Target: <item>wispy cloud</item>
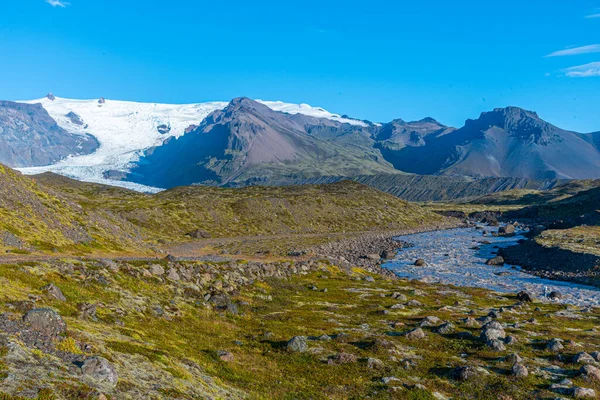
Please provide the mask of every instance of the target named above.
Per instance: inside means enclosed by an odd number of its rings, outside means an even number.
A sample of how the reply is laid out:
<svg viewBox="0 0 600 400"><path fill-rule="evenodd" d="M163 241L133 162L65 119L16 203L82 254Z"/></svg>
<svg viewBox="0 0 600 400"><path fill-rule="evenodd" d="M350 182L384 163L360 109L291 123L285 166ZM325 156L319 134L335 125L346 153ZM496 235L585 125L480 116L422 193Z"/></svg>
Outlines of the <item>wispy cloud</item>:
<svg viewBox="0 0 600 400"><path fill-rule="evenodd" d="M596 77L600 77L600 62L594 62L586 64L572 67L563 70L566 76L575 78Z"/></svg>
<svg viewBox="0 0 600 400"><path fill-rule="evenodd" d="M595 13L597 14L593 14L585 16L586 19L589 19L600 18L600 13Z"/></svg>
<svg viewBox="0 0 600 400"><path fill-rule="evenodd" d="M591 45L576 47L569 48L551 53L545 56L546 58L550 57L571 56L576 55L596 53L600 53L600 43Z"/></svg>
<svg viewBox="0 0 600 400"><path fill-rule="evenodd" d="M54 7L59 7L64 8L70 5L70 3L63 0L46 0L46 4L47 3Z"/></svg>

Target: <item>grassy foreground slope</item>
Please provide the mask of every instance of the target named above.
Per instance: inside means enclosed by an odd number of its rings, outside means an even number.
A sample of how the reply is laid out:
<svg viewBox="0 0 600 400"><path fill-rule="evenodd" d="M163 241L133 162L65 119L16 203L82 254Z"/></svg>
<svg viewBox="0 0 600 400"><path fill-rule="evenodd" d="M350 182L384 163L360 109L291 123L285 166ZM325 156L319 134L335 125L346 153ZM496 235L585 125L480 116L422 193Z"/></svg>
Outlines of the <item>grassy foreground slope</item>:
<svg viewBox="0 0 600 400"><path fill-rule="evenodd" d="M57 192L41 186L34 181L7 167L0 165L0 250L18 252L26 252L33 249L46 251L84 253L95 251L118 252L124 251L149 252L148 245L143 242L136 227L118 216L104 210L86 210Z"/></svg>
<svg viewBox="0 0 600 400"><path fill-rule="evenodd" d="M345 181L332 184L283 187L251 187L232 189L198 186L179 187L153 195L149 195L106 186L79 182L52 174L44 174L34 178L42 185L60 192L89 211L106 210L125 219L141 229L147 239L176 242L188 240L186 234L199 230L211 237L230 237L260 235L307 234L357 232L372 230L388 230L407 229L443 222L444 218L421 207L355 182Z"/></svg>

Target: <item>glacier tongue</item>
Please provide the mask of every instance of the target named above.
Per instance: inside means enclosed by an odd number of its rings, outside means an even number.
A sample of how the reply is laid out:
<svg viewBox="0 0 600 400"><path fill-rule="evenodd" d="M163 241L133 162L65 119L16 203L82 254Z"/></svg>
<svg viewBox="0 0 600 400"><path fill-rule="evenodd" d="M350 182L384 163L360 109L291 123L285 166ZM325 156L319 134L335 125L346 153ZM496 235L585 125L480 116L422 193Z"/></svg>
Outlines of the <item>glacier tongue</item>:
<svg viewBox="0 0 600 400"><path fill-rule="evenodd" d="M138 161L143 151L151 147L161 145L166 138L182 136L190 125L198 125L212 112L226 107L228 102L209 102L193 104L175 104L141 103L125 101L107 100L100 102L96 99L92 100L78 100L55 97L51 100L46 97L37 100L25 101L25 103L41 103L58 125L70 132L78 134L91 134L98 139L100 146L92 155L69 157L53 165L41 167L21 168L20 171L26 174L36 174L46 172L53 172L83 181L113 185L146 192L157 192L159 189L123 181L108 179L103 175L107 171L127 171L132 162ZM274 110L294 114L303 114L320 118L325 118L355 125L366 125L361 121L344 118L320 108L307 105L258 100ZM73 112L80 118L74 120Z"/></svg>

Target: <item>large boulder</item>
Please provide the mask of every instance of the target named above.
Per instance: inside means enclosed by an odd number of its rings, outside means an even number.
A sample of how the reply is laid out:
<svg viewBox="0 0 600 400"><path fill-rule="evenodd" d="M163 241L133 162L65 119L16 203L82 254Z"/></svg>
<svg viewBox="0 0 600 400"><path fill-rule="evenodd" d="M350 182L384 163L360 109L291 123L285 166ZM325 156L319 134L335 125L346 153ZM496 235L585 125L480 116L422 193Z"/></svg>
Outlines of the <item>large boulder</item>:
<svg viewBox="0 0 600 400"><path fill-rule="evenodd" d="M299 353L306 352L308 349L307 338L303 336L296 336L291 339L288 342L286 346L287 350L293 352L301 352Z"/></svg>
<svg viewBox="0 0 600 400"><path fill-rule="evenodd" d="M39 309L34 309L26 313L23 317L23 322L27 324L33 330L48 336L57 336L65 332L66 332L67 326L61 316L54 310L47 308L37 308Z"/></svg>

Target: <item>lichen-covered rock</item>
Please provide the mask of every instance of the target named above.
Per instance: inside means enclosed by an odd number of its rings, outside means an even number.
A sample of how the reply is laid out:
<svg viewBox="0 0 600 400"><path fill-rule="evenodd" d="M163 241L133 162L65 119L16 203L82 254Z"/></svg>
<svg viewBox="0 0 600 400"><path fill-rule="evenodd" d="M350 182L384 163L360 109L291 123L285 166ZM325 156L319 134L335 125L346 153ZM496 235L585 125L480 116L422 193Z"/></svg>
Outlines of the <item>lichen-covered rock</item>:
<svg viewBox="0 0 600 400"><path fill-rule="evenodd" d="M61 289L52 283L50 283L42 288L41 290L45 292L51 297L55 299L63 302L67 300L63 293L62 293Z"/></svg>
<svg viewBox="0 0 600 400"><path fill-rule="evenodd" d="M329 356L327 363L330 365L340 365L345 364L356 363L358 360L357 356L353 354L342 352L330 357Z"/></svg>
<svg viewBox="0 0 600 400"><path fill-rule="evenodd" d="M84 375L89 377L94 381L102 383L102 382L107 383L113 386L117 384L118 380L118 376L116 371L109 361L102 357L94 356L86 359L81 366L81 370Z"/></svg>
<svg viewBox="0 0 600 400"><path fill-rule="evenodd" d="M459 381L467 381L476 378L479 374L478 370L472 366L462 366L454 369L451 373L452 379Z"/></svg>
<svg viewBox="0 0 600 400"><path fill-rule="evenodd" d="M308 346L306 337L302 336L296 336L289 340L286 346L287 350L293 352L305 352L308 350Z"/></svg>
<svg viewBox="0 0 600 400"><path fill-rule="evenodd" d="M511 374L516 377L526 377L530 374L528 370L524 365L517 363L515 364L514 364L511 370Z"/></svg>
<svg viewBox="0 0 600 400"><path fill-rule="evenodd" d="M65 332L66 332L67 326L61 316L54 310L47 308L40 308L38 309L34 309L26 313L23 317L23 322L27 324L33 330L49 336L57 336Z"/></svg>
<svg viewBox="0 0 600 400"><path fill-rule="evenodd" d="M591 380L600 381L600 369L592 365L587 365L581 366L580 373L580 374L591 379Z"/></svg>
<svg viewBox="0 0 600 400"><path fill-rule="evenodd" d="M405 333L405 337L410 340L418 340L423 339L426 337L426 333L420 328L416 328L412 330Z"/></svg>
<svg viewBox="0 0 600 400"><path fill-rule="evenodd" d="M562 344L560 339L556 339L556 338L548 342L546 349L553 352L558 352L564 349L564 347Z"/></svg>

